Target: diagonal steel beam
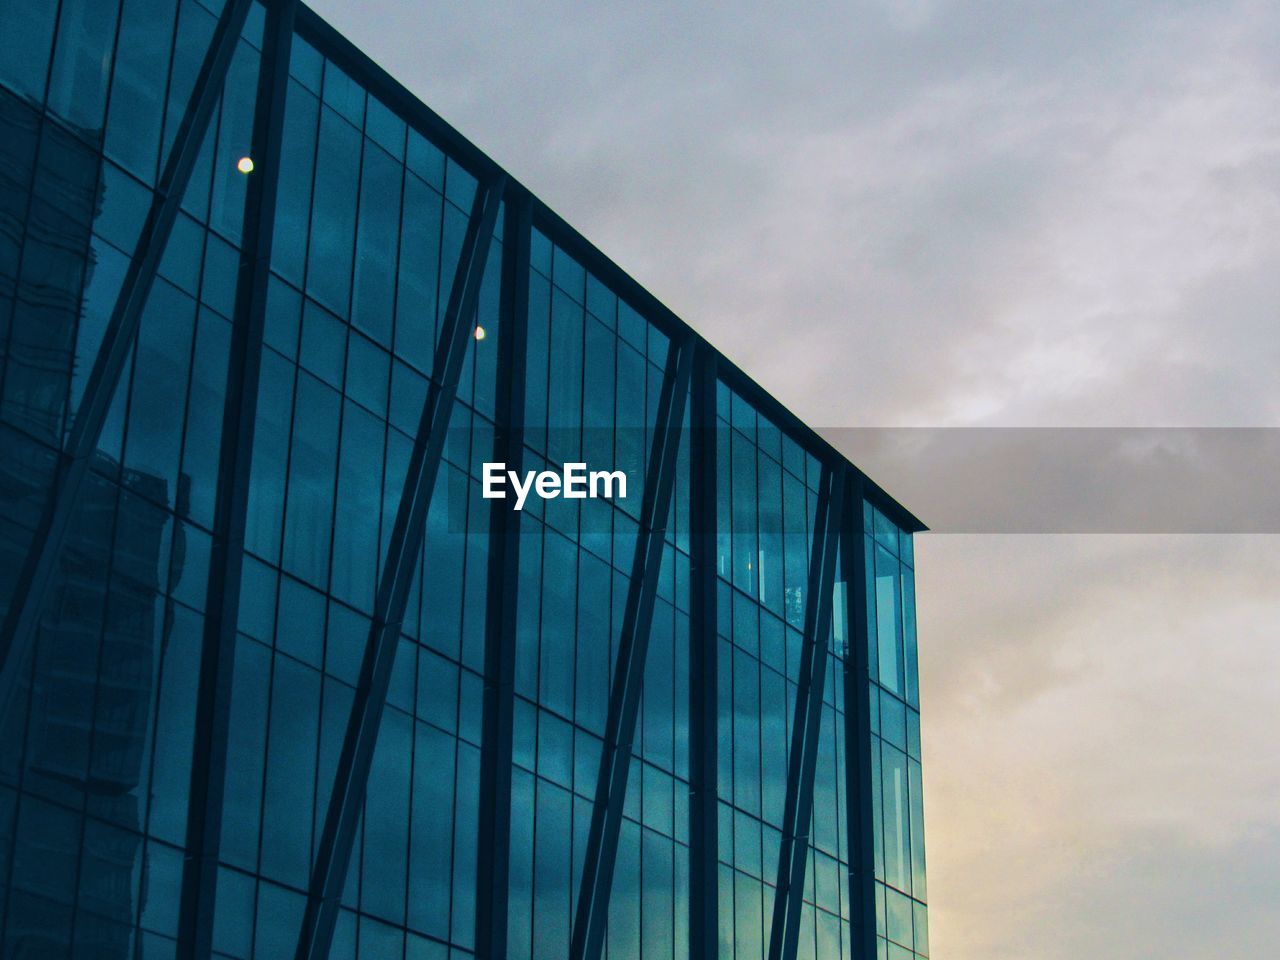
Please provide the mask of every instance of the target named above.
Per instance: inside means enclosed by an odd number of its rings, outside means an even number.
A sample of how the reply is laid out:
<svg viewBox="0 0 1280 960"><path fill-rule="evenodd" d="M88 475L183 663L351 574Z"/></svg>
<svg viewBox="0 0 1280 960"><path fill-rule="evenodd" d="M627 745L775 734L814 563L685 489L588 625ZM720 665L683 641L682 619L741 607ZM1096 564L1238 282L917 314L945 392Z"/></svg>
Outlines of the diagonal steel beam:
<svg viewBox="0 0 1280 960"><path fill-rule="evenodd" d="M570 949L572 960L598 960L602 948L638 710L643 682L655 597L671 503L685 407L691 380L695 346L691 333L682 340L671 342L663 379L645 483L638 538L632 566L609 705L603 746Z"/></svg>
<svg viewBox="0 0 1280 960"><path fill-rule="evenodd" d="M297 960L323 960L328 956L389 685L406 604L423 541L428 510L442 458L447 431L472 330L483 275L506 182L505 174L498 175L476 192L434 359L433 373L424 405L377 593L374 614L312 875L308 900L296 953Z"/></svg>
<svg viewBox="0 0 1280 960"><path fill-rule="evenodd" d="M691 394L690 481L690 656L689 679L690 708L689 923L689 955L692 960L716 960L719 937L717 776L718 770L718 669L716 539L717 535L717 426L716 415L717 357L704 342L698 346Z"/></svg>
<svg viewBox="0 0 1280 960"><path fill-rule="evenodd" d="M816 518L810 563L801 661L787 773L787 787L768 956L770 960L794 960L798 945L805 871L809 855L809 833L812 815L814 782L821 724L821 712L828 656L827 646L832 624L832 599L843 516L846 468L841 463L835 467L824 466L819 483Z"/></svg>
<svg viewBox="0 0 1280 960"><path fill-rule="evenodd" d="M480 785L480 823L485 825L479 838L475 920L475 953L477 960L507 960L515 647L520 544L520 512L512 510L505 500L495 499L492 504L488 574ZM523 471L524 420L532 202L527 193L509 200L504 228L504 264L497 364L498 392L493 459L518 473Z"/></svg>
<svg viewBox="0 0 1280 960"><path fill-rule="evenodd" d="M0 712L8 709L19 671L34 641L36 628L70 522L75 514L108 413L137 334L143 310L199 153L251 5L251 0L228 0L219 18L131 258L64 449L51 495L38 525L14 590L14 599L0 633Z"/></svg>
<svg viewBox="0 0 1280 960"><path fill-rule="evenodd" d="M183 871L178 930L179 956L193 960L211 955L213 924L226 771L232 685L251 464L260 381L268 285L273 239L296 0L268 2L251 144L255 167L246 191L238 280L223 416L213 542L207 590L208 602L203 634L186 836L187 857Z"/></svg>

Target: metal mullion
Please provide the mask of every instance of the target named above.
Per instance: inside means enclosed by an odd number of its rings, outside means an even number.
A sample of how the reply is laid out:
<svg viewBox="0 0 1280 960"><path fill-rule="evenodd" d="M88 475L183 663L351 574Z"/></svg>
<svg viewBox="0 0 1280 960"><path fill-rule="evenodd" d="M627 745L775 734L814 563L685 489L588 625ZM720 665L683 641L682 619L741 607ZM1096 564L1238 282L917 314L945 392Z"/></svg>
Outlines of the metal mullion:
<svg viewBox="0 0 1280 960"><path fill-rule="evenodd" d="M492 503L488 576L479 823L483 825L480 835L477 868L475 943L477 960L505 960L507 953L511 815L515 645L520 545L520 512L511 510L504 499ZM502 295L497 364L498 390L493 458L522 473L531 226L529 197L508 197L504 230Z"/></svg>
<svg viewBox="0 0 1280 960"><path fill-rule="evenodd" d="M53 494L42 515L13 594L19 601L10 607L0 639L0 710L10 704L19 665L34 640L35 630L67 531L83 492L85 481L120 378L136 338L141 316L228 70L252 0L227 0L196 81L181 124L118 295L63 454Z"/></svg>
<svg viewBox="0 0 1280 960"><path fill-rule="evenodd" d="M691 471L690 496L690 646L689 691L690 695L689 872L689 957L693 960L714 960L718 952L718 720L717 551L717 485L716 354L703 343L698 343L692 384L690 454Z"/></svg>
<svg viewBox="0 0 1280 960"><path fill-rule="evenodd" d="M448 425L469 340L485 265L506 180L501 176L477 189L451 291L429 386L376 599L373 618L313 871L309 895L296 953L298 960L318 960L328 955L367 784L407 600L424 539L427 514L442 459Z"/></svg>
<svg viewBox="0 0 1280 960"><path fill-rule="evenodd" d="M846 579L847 618L850 647L844 661L845 711L846 810L849 862L848 891L851 918L858 918L858 941L865 956L874 956L876 949L874 850L871 792L880 788L871 782L870 678L867 628L869 604L873 601L866 593L866 569L862 524L863 485L861 475L851 476L842 558Z"/></svg>
<svg viewBox="0 0 1280 960"><path fill-rule="evenodd" d="M269 2L259 68L252 145L258 173L251 177L245 199L240 260L223 414L217 495L201 657L186 838L187 858L184 866L178 924L179 956L207 957L211 950L226 772L233 676L251 465L260 381L267 294L283 138L283 124L296 1Z"/></svg>
<svg viewBox="0 0 1280 960"><path fill-rule="evenodd" d="M814 785L830 634L836 559L844 513L845 467L842 462L824 466L820 480L808 582L804 636L787 773L787 789L768 956L770 960L795 960L802 908L805 871L808 859Z"/></svg>
<svg viewBox="0 0 1280 960"><path fill-rule="evenodd" d="M685 404L691 381L695 347L692 337L670 343L646 475L640 522L609 703L609 710L569 956L577 960L596 960L601 953L649 639L656 590L668 525Z"/></svg>

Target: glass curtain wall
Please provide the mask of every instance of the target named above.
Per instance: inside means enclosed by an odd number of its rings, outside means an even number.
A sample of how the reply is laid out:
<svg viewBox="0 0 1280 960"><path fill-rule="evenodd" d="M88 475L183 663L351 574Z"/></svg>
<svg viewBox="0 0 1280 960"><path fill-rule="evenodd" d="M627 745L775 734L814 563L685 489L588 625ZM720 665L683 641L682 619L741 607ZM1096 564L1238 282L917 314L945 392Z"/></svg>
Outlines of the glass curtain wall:
<svg viewBox="0 0 1280 960"><path fill-rule="evenodd" d="M295 37L291 57L246 533L216 911L216 951L235 958L287 956L294 950L373 611L376 587L399 501L477 183L474 177L309 44ZM426 541L416 569L333 943L333 956L433 956L452 943L457 957L473 945L489 507L480 497L481 464L492 458L502 245L501 215L483 278L477 321L486 336L471 341L428 518Z"/></svg>
<svg viewBox="0 0 1280 960"><path fill-rule="evenodd" d="M294 953L388 544L478 183L471 160L410 109L339 45L292 37L248 499L213 923L214 955L238 960ZM585 267L561 224L536 216L529 247L525 364L524 470L557 469L568 461L627 474L625 498L528 500L520 521L518 583L491 581L489 515L480 480L500 425L498 356L514 309L500 289L516 242L500 212L411 592L335 932L333 957L471 957L475 940L486 628L496 589L516 592L508 957L559 960L568 952L661 391L673 327L638 308L633 286ZM0 953L9 956L175 957L191 795L195 715L207 618L226 390L236 379L231 352L250 150L265 16L252 4L49 588L33 645L0 703ZM0 7L0 518L0 615L7 612L121 286L223 4L218 0L29 0ZM821 462L727 380L716 383L716 483L718 907L721 956L763 960L769 947ZM610 960L682 960L689 955L691 441L686 403L608 915L605 951ZM864 505L877 935L881 960L928 955L911 536ZM849 813L844 676L849 592L836 582L822 706L798 957L861 957L849 896Z"/></svg>
<svg viewBox="0 0 1280 960"><path fill-rule="evenodd" d="M768 954L787 786L788 757L799 673L821 464L739 394L721 382L717 392L717 555L718 673L719 914L721 955L759 960ZM849 918L847 812L844 775L844 692L841 680L847 635L843 584L836 585L832 634L823 640L830 657L824 687L814 794L810 857L806 870L798 957L853 957Z"/></svg>
<svg viewBox="0 0 1280 960"><path fill-rule="evenodd" d="M17 664L16 679L0 706L0 952L7 956L160 956L174 949L192 757L192 735L227 369L246 184L235 163L248 149L255 107L264 11L255 4L234 52L230 69L145 310L38 622L33 648ZM54 468L84 396L85 384L220 12L218 3L95 0L3 4L5 39L0 46L0 429L0 591L7 606L53 484Z"/></svg>
<svg viewBox="0 0 1280 960"><path fill-rule="evenodd" d="M870 677L871 780L877 943L879 960L908 960L929 955L926 882L924 848L918 668L912 534L900 528L869 503L863 503L863 543L866 575L868 660Z"/></svg>
<svg viewBox="0 0 1280 960"><path fill-rule="evenodd" d="M515 727L508 955L513 958L560 958L566 953L578 896L625 602L631 581L645 474L669 346L668 338L566 252L535 229L531 246L525 410L525 470L538 470L574 461L624 470L630 479L625 499L530 499L521 520L515 679ZM682 435L672 506L660 573L609 910L606 949L611 958L687 957L688 818L689 452L687 428Z"/></svg>

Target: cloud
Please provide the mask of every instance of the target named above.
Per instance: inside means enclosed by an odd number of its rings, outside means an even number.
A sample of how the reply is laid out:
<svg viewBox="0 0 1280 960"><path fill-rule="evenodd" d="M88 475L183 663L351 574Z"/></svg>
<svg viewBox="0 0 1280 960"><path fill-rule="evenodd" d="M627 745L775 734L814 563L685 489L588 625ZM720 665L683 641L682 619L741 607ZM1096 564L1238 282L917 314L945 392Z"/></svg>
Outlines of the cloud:
<svg viewBox="0 0 1280 960"><path fill-rule="evenodd" d="M1280 609L1273 587L1280 570L1280 541L1275 536L931 536L917 544L922 664L930 883L935 947L940 956L1055 959L1083 955L1102 958L1175 957L1189 960L1261 951L1276 928L1268 913L1274 887L1257 881L1276 872L1272 854L1280 834L1280 766L1274 762L1274 730L1280 726L1280 654L1274 640ZM1189 935L1187 917L1206 925Z"/></svg>

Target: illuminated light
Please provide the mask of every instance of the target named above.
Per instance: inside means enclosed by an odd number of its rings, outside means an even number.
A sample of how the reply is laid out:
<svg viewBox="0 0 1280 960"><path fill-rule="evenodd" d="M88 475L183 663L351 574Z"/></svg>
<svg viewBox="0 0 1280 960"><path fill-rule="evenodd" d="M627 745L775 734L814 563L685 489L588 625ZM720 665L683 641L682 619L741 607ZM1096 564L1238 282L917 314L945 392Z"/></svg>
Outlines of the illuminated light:
<svg viewBox="0 0 1280 960"><path fill-rule="evenodd" d="M254 163L251 157L244 156L237 162L237 169L243 174L250 174L254 169Z"/></svg>
<svg viewBox="0 0 1280 960"><path fill-rule="evenodd" d="M474 336L477 341L485 340L486 332L483 326L477 325L474 332Z"/></svg>

